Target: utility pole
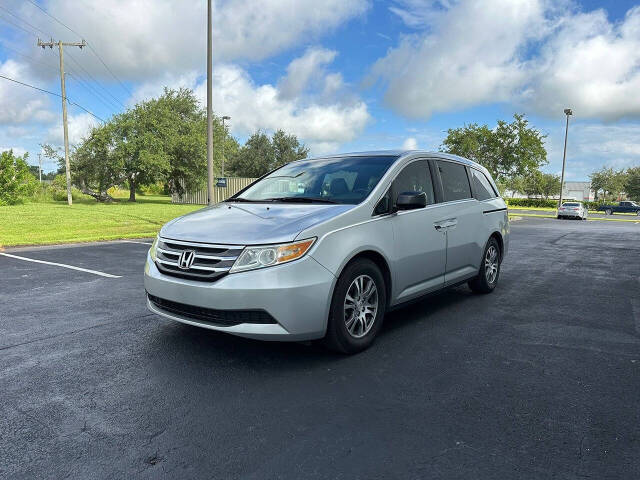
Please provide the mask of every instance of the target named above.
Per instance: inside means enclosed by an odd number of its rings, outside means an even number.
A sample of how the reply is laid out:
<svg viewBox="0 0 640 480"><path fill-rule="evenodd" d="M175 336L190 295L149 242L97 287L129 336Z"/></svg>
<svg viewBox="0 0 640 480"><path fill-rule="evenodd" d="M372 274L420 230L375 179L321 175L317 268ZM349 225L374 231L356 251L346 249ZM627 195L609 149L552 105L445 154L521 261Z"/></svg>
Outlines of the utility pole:
<svg viewBox="0 0 640 480"><path fill-rule="evenodd" d="M69 156L68 128L67 115L67 101L65 84L64 61L63 46L76 46L81 49L87 44L83 39L81 43L75 42L65 42L59 41L55 43L52 38L49 42L42 42L38 37L38 41L37 45L43 48L48 47L51 49L56 45L58 46L59 50L61 89L63 120L64 145L65 155L66 182L67 186L67 195L68 205L72 206L71 180L71 176Z"/></svg>
<svg viewBox="0 0 640 480"><path fill-rule="evenodd" d="M561 180L561 186L559 198L558 208L562 207L562 199L564 183L564 179L566 158L567 142L568 134L569 118L572 114L572 110L568 108L563 110L566 116L566 124L565 135L564 148L562 169Z"/></svg>
<svg viewBox="0 0 640 480"><path fill-rule="evenodd" d="M225 176L224 171L225 156L224 155L224 148L226 136L225 124L225 120L229 120L232 118L229 116L223 116L222 119L223 134L222 145L222 172L221 176L223 177Z"/></svg>
<svg viewBox="0 0 640 480"><path fill-rule="evenodd" d="M39 169L39 179L40 185L42 182L42 177L41 160L41 153L38 153Z"/></svg>
<svg viewBox="0 0 640 480"><path fill-rule="evenodd" d="M208 0L207 44L207 172L208 178L207 183L208 201L208 205L213 205L214 201L213 186L213 124L212 101L212 1Z"/></svg>

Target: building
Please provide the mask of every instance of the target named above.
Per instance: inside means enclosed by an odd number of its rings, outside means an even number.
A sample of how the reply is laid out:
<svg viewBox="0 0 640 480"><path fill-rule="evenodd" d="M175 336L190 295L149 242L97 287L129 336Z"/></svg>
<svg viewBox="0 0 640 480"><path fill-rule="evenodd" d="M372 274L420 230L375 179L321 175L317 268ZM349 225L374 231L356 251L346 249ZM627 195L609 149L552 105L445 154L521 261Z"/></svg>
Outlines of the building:
<svg viewBox="0 0 640 480"><path fill-rule="evenodd" d="M587 181L585 182L569 181L565 181L562 194L563 199L571 200L569 199L580 201L591 201L595 200L595 193L591 189L591 182Z"/></svg>
<svg viewBox="0 0 640 480"><path fill-rule="evenodd" d="M591 189L591 182L587 181L565 181L562 195L564 200L589 201L595 201L595 193ZM529 198L527 195L520 192L506 190L503 195L508 198ZM558 195L552 195L550 199L558 199ZM530 198L542 198L534 196Z"/></svg>

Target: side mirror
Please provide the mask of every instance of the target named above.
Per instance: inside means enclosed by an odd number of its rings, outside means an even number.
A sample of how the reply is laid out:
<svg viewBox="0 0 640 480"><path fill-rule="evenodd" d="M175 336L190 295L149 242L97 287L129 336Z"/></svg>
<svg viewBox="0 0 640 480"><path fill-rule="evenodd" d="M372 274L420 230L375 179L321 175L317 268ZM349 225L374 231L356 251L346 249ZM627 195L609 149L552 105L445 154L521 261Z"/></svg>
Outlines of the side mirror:
<svg viewBox="0 0 640 480"><path fill-rule="evenodd" d="M427 198L426 193L422 192L403 192L398 195L396 203L398 210L407 210L421 208L425 207L427 204Z"/></svg>

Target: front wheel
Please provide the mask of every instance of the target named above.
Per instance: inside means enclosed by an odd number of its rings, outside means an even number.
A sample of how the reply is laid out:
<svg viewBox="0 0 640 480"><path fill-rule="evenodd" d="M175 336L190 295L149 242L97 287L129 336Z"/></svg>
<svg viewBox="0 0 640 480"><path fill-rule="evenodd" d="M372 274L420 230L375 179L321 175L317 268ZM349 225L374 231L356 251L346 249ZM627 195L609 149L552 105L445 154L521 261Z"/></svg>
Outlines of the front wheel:
<svg viewBox="0 0 640 480"><path fill-rule="evenodd" d="M605 212L606 215L612 215L613 213L611 209L606 209Z"/></svg>
<svg viewBox="0 0 640 480"><path fill-rule="evenodd" d="M469 287L476 293L490 293L495 289L499 277L501 261L501 254L499 244L495 238L491 237L487 243L478 275L468 282Z"/></svg>
<svg viewBox="0 0 640 480"><path fill-rule="evenodd" d="M640 216L640 210L639 210L637 211L636 212L637 216Z"/></svg>
<svg viewBox="0 0 640 480"><path fill-rule="evenodd" d="M386 289L383 275L377 265L369 259L362 258L354 261L348 265L338 279L332 299L326 334L324 342L329 348L347 354L353 354L368 348L373 342L382 325L386 307Z"/></svg>

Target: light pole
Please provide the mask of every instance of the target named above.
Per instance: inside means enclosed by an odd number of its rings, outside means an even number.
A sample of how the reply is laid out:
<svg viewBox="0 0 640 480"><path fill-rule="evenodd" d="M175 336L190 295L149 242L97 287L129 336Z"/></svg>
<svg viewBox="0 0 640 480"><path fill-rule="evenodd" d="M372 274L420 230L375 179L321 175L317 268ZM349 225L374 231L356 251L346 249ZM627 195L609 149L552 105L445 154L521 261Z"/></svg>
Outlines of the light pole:
<svg viewBox="0 0 640 480"><path fill-rule="evenodd" d="M207 177L208 205L213 205L214 201L213 182L213 124L212 101L212 1L208 0L207 35Z"/></svg>
<svg viewBox="0 0 640 480"><path fill-rule="evenodd" d="M224 148L226 136L225 124L225 120L229 120L232 118L229 116L223 116L222 119L223 132L222 145L222 170L221 175L224 179L224 164L225 160L224 153Z"/></svg>
<svg viewBox="0 0 640 480"><path fill-rule="evenodd" d="M565 108L564 112L566 116L566 124L565 135L564 148L562 169L561 178L561 186L559 198L558 208L560 208L562 204L562 198L564 183L564 179L566 159L567 141L568 134L569 118L572 114L572 110L569 108Z"/></svg>

